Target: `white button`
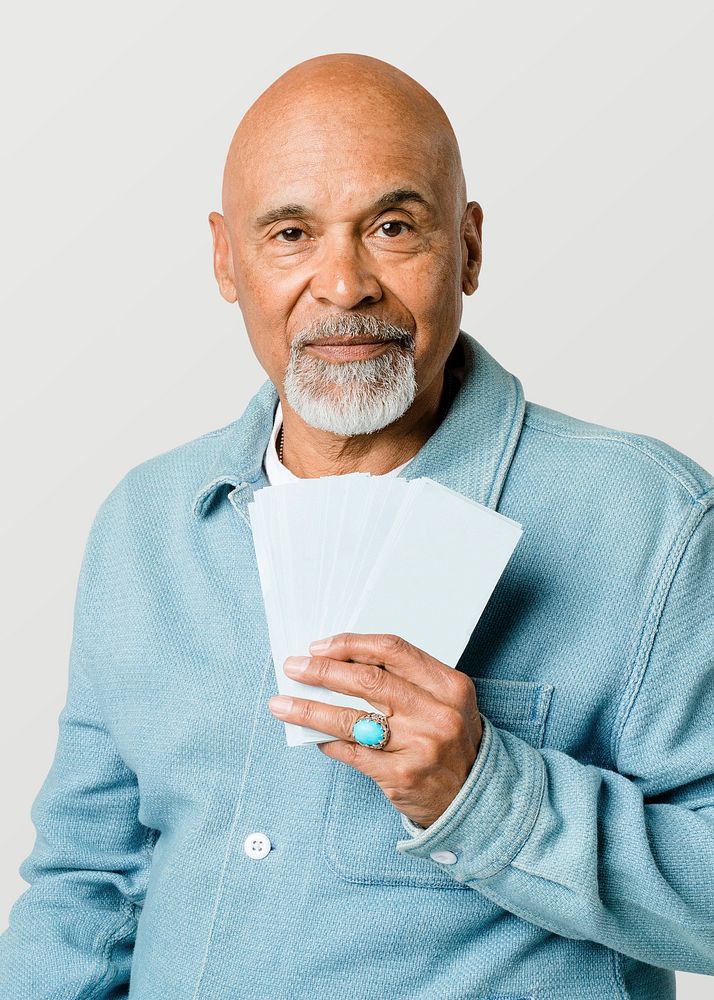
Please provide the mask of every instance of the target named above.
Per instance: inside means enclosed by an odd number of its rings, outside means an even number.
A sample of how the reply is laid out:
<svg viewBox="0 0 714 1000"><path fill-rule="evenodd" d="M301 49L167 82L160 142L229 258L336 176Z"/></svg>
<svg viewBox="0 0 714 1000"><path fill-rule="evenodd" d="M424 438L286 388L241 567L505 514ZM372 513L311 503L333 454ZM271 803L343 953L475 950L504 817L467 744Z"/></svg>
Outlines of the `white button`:
<svg viewBox="0 0 714 1000"><path fill-rule="evenodd" d="M244 842L244 850L246 855L254 859L263 859L270 851L272 846L268 837L259 831L248 835Z"/></svg>
<svg viewBox="0 0 714 1000"><path fill-rule="evenodd" d="M458 859L455 853L447 850L435 851L430 854L431 859L437 862L448 865L456 863Z"/></svg>

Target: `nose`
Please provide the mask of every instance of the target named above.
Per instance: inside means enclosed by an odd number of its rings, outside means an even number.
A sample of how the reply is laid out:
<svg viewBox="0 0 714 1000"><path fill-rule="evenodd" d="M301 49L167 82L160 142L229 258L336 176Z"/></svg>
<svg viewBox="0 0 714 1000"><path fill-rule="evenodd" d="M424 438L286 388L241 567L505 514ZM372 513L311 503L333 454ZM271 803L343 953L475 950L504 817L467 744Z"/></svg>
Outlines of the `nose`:
<svg viewBox="0 0 714 1000"><path fill-rule="evenodd" d="M343 309L351 309L364 304L380 301L382 294L382 289L372 269L360 242L347 236L342 239L325 240L321 249L315 272L310 283L310 291L313 298L317 301L338 306Z"/></svg>

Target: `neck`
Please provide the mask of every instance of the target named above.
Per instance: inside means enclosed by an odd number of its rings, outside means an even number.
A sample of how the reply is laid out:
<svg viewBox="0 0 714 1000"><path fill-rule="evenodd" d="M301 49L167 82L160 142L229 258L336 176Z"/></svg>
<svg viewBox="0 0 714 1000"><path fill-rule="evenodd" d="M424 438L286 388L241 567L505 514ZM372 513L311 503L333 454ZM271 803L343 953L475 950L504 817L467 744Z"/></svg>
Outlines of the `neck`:
<svg viewBox="0 0 714 1000"><path fill-rule="evenodd" d="M283 417L283 463L288 470L300 478L313 478L359 472L382 475L413 458L440 424L450 404L449 380L442 368L430 385L418 394L408 411L400 418L381 430L370 434L344 437L308 426L280 395Z"/></svg>

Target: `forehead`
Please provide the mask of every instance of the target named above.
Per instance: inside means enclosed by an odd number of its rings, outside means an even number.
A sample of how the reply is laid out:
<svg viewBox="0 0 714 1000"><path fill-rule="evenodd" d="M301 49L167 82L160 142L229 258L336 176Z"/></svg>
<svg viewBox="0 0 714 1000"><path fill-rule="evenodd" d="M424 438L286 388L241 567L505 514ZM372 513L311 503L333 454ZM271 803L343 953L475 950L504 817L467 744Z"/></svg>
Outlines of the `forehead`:
<svg viewBox="0 0 714 1000"><path fill-rule="evenodd" d="M444 196L445 171L433 142L429 146L425 129L379 119L337 121L310 117L266 126L242 149L241 163L235 179L235 204L241 216L253 219L275 206L292 203L307 206L320 213L357 211L371 205L385 192L397 189L413 189L435 207Z"/></svg>

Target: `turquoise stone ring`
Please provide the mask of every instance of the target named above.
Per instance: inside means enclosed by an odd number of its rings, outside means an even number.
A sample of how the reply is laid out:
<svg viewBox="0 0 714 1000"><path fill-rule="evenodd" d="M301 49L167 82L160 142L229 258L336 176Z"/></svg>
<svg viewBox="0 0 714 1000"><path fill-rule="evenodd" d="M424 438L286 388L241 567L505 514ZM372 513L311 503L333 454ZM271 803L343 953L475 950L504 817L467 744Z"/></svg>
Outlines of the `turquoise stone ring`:
<svg viewBox="0 0 714 1000"><path fill-rule="evenodd" d="M353 737L357 743L375 749L380 749L385 746L390 736L389 724L386 717L380 713L370 713L363 716L354 723L352 730Z"/></svg>

